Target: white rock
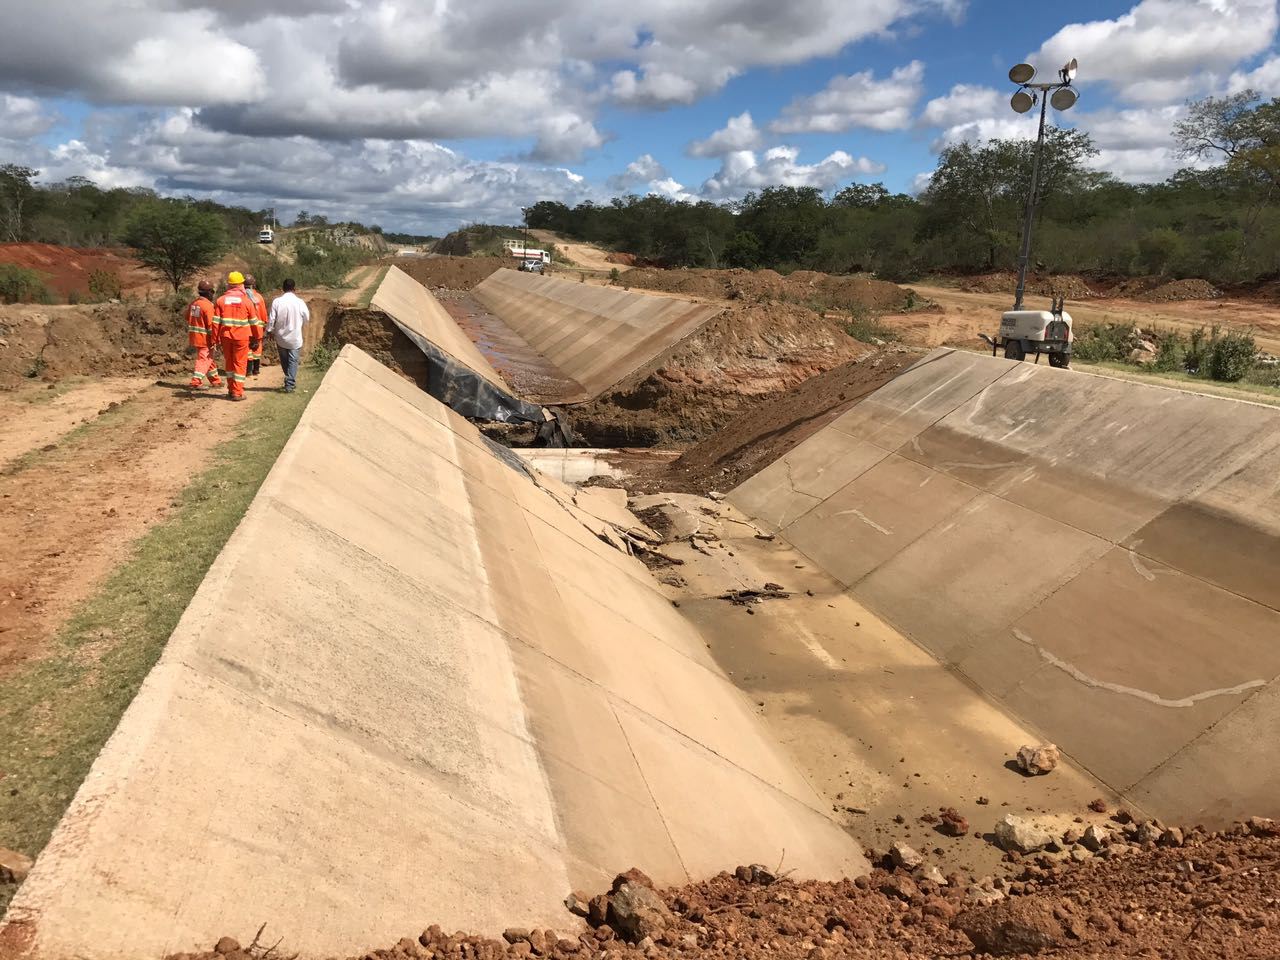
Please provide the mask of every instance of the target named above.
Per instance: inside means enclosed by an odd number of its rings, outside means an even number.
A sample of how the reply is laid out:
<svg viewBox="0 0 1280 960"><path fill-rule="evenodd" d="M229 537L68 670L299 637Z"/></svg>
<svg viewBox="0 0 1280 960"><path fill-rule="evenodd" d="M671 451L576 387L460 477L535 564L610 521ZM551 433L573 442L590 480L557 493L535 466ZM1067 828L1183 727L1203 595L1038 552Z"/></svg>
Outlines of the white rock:
<svg viewBox="0 0 1280 960"><path fill-rule="evenodd" d="M1028 853L1039 851L1057 843L1057 838L1053 833L1029 821L1009 814L997 823L994 831L997 844L1006 850Z"/></svg>

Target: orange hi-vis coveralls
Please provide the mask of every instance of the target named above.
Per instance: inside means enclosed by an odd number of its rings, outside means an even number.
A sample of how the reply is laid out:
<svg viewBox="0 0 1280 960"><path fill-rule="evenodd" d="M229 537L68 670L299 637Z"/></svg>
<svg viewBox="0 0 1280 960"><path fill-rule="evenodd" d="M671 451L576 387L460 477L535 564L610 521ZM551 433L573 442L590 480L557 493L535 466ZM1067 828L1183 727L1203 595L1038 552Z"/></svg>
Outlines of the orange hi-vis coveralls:
<svg viewBox="0 0 1280 960"><path fill-rule="evenodd" d="M257 348L251 344L248 357L249 363L249 373L255 376L257 375L264 346L264 334L265 326L268 320L268 312L265 299L262 294L255 289L246 287L244 292L254 303L257 320L256 327Z"/></svg>
<svg viewBox="0 0 1280 960"><path fill-rule="evenodd" d="M219 329L215 320L215 304L203 296L198 296L187 308L187 324L189 345L197 349L194 370L189 386L194 389L201 389L208 385L218 387L221 383L211 351L217 347L219 339Z"/></svg>
<svg viewBox="0 0 1280 960"><path fill-rule="evenodd" d="M251 341L255 340L260 343L261 333L254 304L240 283L229 287L216 303L214 319L220 330L221 343L228 382L228 395L234 399L243 399Z"/></svg>

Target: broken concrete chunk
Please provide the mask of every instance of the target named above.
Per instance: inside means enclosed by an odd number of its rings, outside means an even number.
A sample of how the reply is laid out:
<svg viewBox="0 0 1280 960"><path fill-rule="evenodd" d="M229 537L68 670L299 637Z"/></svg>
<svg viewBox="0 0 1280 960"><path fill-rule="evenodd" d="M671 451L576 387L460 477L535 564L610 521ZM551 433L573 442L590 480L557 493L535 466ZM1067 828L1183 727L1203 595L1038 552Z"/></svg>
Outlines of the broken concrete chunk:
<svg viewBox="0 0 1280 960"><path fill-rule="evenodd" d="M26 879L33 865L33 860L22 853L5 848L0 847L0 882L7 883L21 883Z"/></svg>
<svg viewBox="0 0 1280 960"><path fill-rule="evenodd" d="M1019 749L1016 759L1017 764L1025 775L1034 776L1046 774L1055 769L1060 761L1060 751L1054 744L1047 743L1036 746L1025 745Z"/></svg>
<svg viewBox="0 0 1280 960"><path fill-rule="evenodd" d="M910 870L922 866L924 862L924 858L910 846L898 842L890 848L889 855L896 866Z"/></svg>
<svg viewBox="0 0 1280 960"><path fill-rule="evenodd" d="M1053 833L1027 820L1009 814L997 823L994 830L997 844L1003 849L1023 853L1037 852L1055 844L1058 840Z"/></svg>
<svg viewBox="0 0 1280 960"><path fill-rule="evenodd" d="M672 924L673 918L664 902L650 886L628 880L618 885L610 897L609 922L618 933L628 942L637 943L646 937L659 935Z"/></svg>

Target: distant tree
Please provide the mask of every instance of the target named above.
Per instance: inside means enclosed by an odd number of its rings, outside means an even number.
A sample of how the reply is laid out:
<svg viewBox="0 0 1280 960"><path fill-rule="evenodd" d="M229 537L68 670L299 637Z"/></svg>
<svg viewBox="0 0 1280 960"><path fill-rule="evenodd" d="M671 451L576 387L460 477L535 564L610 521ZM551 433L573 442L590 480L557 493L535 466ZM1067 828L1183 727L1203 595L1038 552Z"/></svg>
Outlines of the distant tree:
<svg viewBox="0 0 1280 960"><path fill-rule="evenodd" d="M889 192L881 182L870 184L851 184L835 194L831 201L831 206L857 208L874 208L890 197Z"/></svg>
<svg viewBox="0 0 1280 960"><path fill-rule="evenodd" d="M6 241L19 242L26 238L26 227L38 198L37 190L34 181L40 172L36 169L14 164L0 165L0 228Z"/></svg>
<svg viewBox="0 0 1280 960"><path fill-rule="evenodd" d="M124 238L141 262L171 284L176 293L196 271L213 264L226 249L226 233L223 220L215 214L202 211L176 201L158 201L143 205L133 212L126 224Z"/></svg>
<svg viewBox="0 0 1280 960"><path fill-rule="evenodd" d="M1224 158L1230 170L1257 178L1274 187L1280 185L1280 98L1263 103L1256 91L1246 90L1226 97L1208 97L1190 104L1187 117L1175 125L1174 134L1182 157L1200 159L1217 156Z"/></svg>
<svg viewBox="0 0 1280 960"><path fill-rule="evenodd" d="M726 261L730 266L752 268L758 266L761 260L761 245L759 239L755 234L748 231L739 231L731 237L725 249L724 254Z"/></svg>
<svg viewBox="0 0 1280 960"><path fill-rule="evenodd" d="M295 227L304 227L310 225L310 214L304 209L299 211L295 219L294 224Z"/></svg>

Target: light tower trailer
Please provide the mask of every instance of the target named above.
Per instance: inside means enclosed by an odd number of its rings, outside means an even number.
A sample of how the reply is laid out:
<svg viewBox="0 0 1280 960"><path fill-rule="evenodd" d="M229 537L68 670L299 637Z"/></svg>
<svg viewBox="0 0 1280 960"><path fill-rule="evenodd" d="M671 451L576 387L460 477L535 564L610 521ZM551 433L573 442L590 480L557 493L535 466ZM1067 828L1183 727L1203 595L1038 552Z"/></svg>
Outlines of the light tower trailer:
<svg viewBox="0 0 1280 960"><path fill-rule="evenodd" d="M1050 310L1011 310L1003 313L998 337L992 338L985 334L979 334L992 348L993 357L1002 348L1006 359L1021 361L1033 353L1038 364L1041 353L1047 355L1050 367L1069 368L1073 339L1073 325L1071 315L1064 310L1065 298L1052 299Z"/></svg>

